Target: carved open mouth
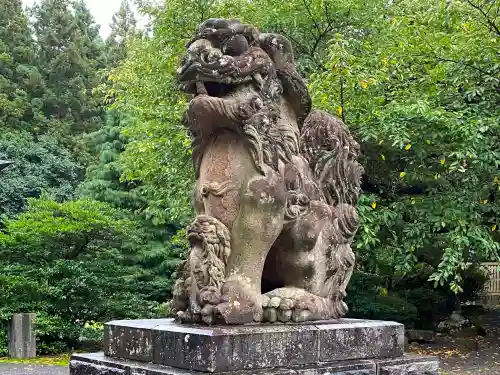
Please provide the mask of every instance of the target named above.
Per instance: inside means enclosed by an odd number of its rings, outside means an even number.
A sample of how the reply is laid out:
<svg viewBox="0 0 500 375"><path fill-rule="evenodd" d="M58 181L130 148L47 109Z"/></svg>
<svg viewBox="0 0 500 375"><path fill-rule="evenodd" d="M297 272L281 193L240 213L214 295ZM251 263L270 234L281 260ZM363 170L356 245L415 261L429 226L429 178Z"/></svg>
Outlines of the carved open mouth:
<svg viewBox="0 0 500 375"><path fill-rule="evenodd" d="M235 90L238 84L242 83L241 77L236 78L232 76L235 70L232 58L215 52L212 49L211 52L203 52L190 56L185 57L178 71L178 78L182 85L183 91L196 96L201 95L208 95L214 97L225 97Z"/></svg>
<svg viewBox="0 0 500 375"><path fill-rule="evenodd" d="M220 98L225 97L229 95L236 89L236 85L232 84L221 83L215 82L207 82L199 81L196 85L196 91L195 95L199 95L202 94Z"/></svg>

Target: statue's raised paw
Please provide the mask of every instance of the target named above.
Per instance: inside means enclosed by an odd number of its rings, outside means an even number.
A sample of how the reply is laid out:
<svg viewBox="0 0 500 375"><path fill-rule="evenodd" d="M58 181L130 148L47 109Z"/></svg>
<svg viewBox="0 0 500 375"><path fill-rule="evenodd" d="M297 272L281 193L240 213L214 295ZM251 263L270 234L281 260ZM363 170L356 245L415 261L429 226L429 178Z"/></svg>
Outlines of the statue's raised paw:
<svg viewBox="0 0 500 375"><path fill-rule="evenodd" d="M260 110L262 109L263 105L262 99L256 95L247 100L238 104L238 119L242 120L242 121L250 119L254 115Z"/></svg>

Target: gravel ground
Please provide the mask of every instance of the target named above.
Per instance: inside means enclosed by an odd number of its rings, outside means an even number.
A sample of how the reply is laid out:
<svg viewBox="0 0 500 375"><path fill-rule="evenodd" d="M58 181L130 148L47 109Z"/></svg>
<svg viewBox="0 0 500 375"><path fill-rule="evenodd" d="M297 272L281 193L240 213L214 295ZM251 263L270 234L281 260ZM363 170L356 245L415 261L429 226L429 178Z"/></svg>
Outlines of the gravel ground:
<svg viewBox="0 0 500 375"><path fill-rule="evenodd" d="M17 363L0 363L0 374L3 375L68 375L69 371L67 367L55 366L33 365Z"/></svg>
<svg viewBox="0 0 500 375"><path fill-rule="evenodd" d="M414 350L420 354L428 354L440 357L440 366L442 375L500 375L500 309L496 309L488 312L480 318L483 327L487 333L486 337L458 338L444 337L435 344L423 346Z"/></svg>

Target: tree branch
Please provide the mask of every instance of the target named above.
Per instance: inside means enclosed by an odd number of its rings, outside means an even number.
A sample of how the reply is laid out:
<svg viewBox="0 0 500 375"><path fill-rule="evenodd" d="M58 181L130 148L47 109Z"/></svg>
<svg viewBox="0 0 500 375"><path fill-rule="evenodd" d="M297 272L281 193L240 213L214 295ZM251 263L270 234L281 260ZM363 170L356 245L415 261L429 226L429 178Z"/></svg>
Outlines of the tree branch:
<svg viewBox="0 0 500 375"><path fill-rule="evenodd" d="M311 20L315 26L319 34L320 32L321 34L321 30L319 26L319 25L315 19L306 0L302 0L303 4L307 11Z"/></svg>
<svg viewBox="0 0 500 375"><path fill-rule="evenodd" d="M435 55L436 60L443 62L449 62L464 66L475 70L483 74L488 75L489 73L473 65L463 62L451 59L439 57L440 56Z"/></svg>
<svg viewBox="0 0 500 375"><path fill-rule="evenodd" d="M490 18L488 14L478 5L474 4L471 0L466 0L469 5L480 12L483 15L487 22L490 27L496 32L497 36L500 36L500 27L493 22Z"/></svg>
<svg viewBox="0 0 500 375"><path fill-rule="evenodd" d="M449 62L464 66L475 70L483 74L488 74L488 72L481 69L471 64L451 59L441 57L434 52L436 50L435 49L419 32L418 35L423 42L427 45L431 51L432 55L431 56L427 55L423 55L432 58L434 58L439 61L444 62Z"/></svg>
<svg viewBox="0 0 500 375"><path fill-rule="evenodd" d="M341 70L339 75L340 87L340 96L341 110L341 114L342 120L344 123L345 125L345 120L344 101L344 82Z"/></svg>
<svg viewBox="0 0 500 375"><path fill-rule="evenodd" d="M321 69L323 71L327 71L327 68L320 62L316 59L314 55L314 51L308 49L305 45L301 43L292 36L288 34L285 30L281 30L280 33L290 40L293 44L295 44L302 53L305 56L317 66L317 68Z"/></svg>

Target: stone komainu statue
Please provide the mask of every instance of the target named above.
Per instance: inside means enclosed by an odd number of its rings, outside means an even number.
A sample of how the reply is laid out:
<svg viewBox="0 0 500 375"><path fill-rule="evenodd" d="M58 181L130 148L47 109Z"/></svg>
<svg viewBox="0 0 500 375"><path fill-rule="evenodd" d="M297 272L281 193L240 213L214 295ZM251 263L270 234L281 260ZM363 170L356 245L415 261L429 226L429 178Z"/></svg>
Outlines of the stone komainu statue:
<svg viewBox="0 0 500 375"><path fill-rule="evenodd" d="M311 111L311 101L305 82L297 72L290 42L281 35L259 33L255 28L235 20L211 19L201 24L177 73L183 90L192 96L186 118L192 141L192 153L196 176L194 203L197 217L188 229L190 248L189 257L180 269L171 307L179 320L189 322L240 324L255 322L299 322L343 317L348 310L343 300L355 261L351 246L358 224L355 206L360 193L360 181L363 170L356 160L360 148L341 120L321 111Z"/></svg>

